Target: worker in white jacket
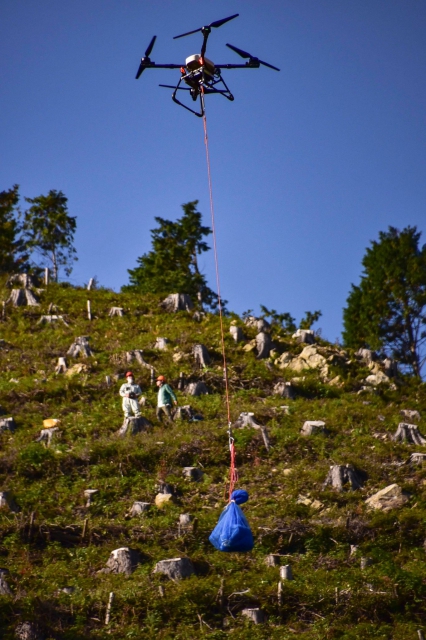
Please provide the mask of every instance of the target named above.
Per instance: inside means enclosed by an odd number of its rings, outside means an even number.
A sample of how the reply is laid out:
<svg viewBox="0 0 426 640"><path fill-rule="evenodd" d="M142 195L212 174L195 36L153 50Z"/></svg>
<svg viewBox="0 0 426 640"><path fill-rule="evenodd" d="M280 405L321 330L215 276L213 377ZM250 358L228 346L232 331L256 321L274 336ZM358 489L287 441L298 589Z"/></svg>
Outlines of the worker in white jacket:
<svg viewBox="0 0 426 640"><path fill-rule="evenodd" d="M122 385L119 392L121 397L123 398L122 405L124 413L124 417L127 418L131 416L131 412L137 418L141 416L138 400L137 399L142 393L140 386L134 383L133 373L129 370L126 374L126 378L127 382Z"/></svg>

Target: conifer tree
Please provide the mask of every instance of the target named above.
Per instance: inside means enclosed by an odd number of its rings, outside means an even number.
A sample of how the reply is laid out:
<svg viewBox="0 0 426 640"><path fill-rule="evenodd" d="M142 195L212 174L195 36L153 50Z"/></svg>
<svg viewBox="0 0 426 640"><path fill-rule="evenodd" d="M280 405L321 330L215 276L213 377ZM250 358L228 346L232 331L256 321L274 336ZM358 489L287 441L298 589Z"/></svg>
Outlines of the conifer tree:
<svg viewBox="0 0 426 640"><path fill-rule="evenodd" d="M367 250L362 262L364 269L359 286L353 285L344 310L344 331L343 336L345 345L353 348L364 347L379 350L395 358L416 376L420 376L422 367L426 359L426 245L419 247L420 234L415 227L407 227L401 231L389 226L388 232L380 232L378 242L374 241Z"/></svg>
<svg viewBox="0 0 426 640"><path fill-rule="evenodd" d="M25 253L22 240L19 236L20 228L17 217L19 197L19 185L14 185L11 189L0 192L0 273L11 273L25 270L28 266L27 261L27 256Z"/></svg>
<svg viewBox="0 0 426 640"><path fill-rule="evenodd" d="M200 272L198 264L198 255L211 249L203 239L211 233L211 229L201 224L201 213L197 211L198 201L193 201L182 205L184 215L175 222L159 217L155 217L158 226L151 231L152 241L152 250L137 259L138 266L128 271L130 275L130 284L123 287L123 291L136 291L140 293L157 293L163 295L177 292L186 293L213 308L217 305L217 296L208 286L205 276Z"/></svg>

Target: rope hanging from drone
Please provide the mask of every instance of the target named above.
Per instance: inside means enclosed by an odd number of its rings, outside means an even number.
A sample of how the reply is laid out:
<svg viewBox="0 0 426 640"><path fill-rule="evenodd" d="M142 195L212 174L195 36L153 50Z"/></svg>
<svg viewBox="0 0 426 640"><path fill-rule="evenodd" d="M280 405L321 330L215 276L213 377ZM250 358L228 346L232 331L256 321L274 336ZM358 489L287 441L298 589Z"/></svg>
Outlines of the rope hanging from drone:
<svg viewBox="0 0 426 640"><path fill-rule="evenodd" d="M204 138L206 153L210 206L212 225L213 243L218 300L218 304L220 324L221 344L223 363L223 368L225 388L225 395L227 415L230 456L230 464L228 498L229 502L231 499L231 495L238 480L238 472L235 465L235 448L234 439L232 435L232 427L230 405L229 383L227 366L225 342L223 318L223 308L220 287L220 280L218 262L217 245L215 220L210 161L206 114L204 100L204 89L201 87L201 99L203 116Z"/></svg>

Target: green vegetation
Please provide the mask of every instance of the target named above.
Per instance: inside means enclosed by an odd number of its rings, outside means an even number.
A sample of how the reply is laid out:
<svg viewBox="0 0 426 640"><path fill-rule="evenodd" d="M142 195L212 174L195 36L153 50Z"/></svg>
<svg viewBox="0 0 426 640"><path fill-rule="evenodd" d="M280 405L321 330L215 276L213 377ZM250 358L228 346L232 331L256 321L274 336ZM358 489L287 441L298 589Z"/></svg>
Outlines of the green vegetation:
<svg viewBox="0 0 426 640"><path fill-rule="evenodd" d="M358 394L370 370L352 354L320 340L318 349L327 356L327 380L312 369L296 373L277 364L281 352L299 355L303 350L281 323L271 326L276 348L269 361L257 360L254 352L244 349L257 334L236 316L224 318L233 420L243 411L253 411L258 422L266 426L273 446L267 453L260 430L244 429L234 432L241 488L247 489L251 497L244 510L255 536L255 549L249 554L220 554L207 541L225 503L224 496L229 460L218 316L209 313L198 323L189 313L165 314L159 307L161 295L90 291L93 321L86 319L87 291L52 283L42 295L40 308L7 309L0 333L0 405L16 421L17 431L0 433L0 490L10 492L21 510L16 514L0 509L0 567L10 571L6 578L13 594L0 596L0 637L12 640L18 621L36 621L45 639L81 640L89 638L188 639L208 638L334 640L417 639L417 629L425 628L426 583L425 579L426 467L401 463L421 447L390 441L405 408L421 412L420 430L425 436L426 388L417 378L402 376L395 382ZM143 349L145 359L176 388L181 370L188 380L204 380L212 393L195 399L178 392L180 405L190 403L205 420L162 426L155 421L156 390L150 386L150 371L134 361L130 365L148 400L142 412L154 425L145 433L118 440L116 433L122 421L118 378L108 387L105 377L124 373L128 367L125 353L132 349ZM368 474L363 490L338 492L321 488L331 464L351 464ZM76 336L88 336L95 355L79 360L86 368L74 376L53 373L58 357L64 355ZM367 510L364 499L395 481L411 495L407 505L386 513ZM130 576L100 573L113 549L126 546L140 551L142 561ZM176 583L152 572L157 561L186 555L195 563L196 575ZM129 519L126 515L135 500L153 503L159 480L174 486L177 501L162 512L153 505L149 513ZM281 554L281 564L291 564L295 580L284 582L281 604L277 600L278 568L265 566L266 555ZM45 418L60 418L61 436L48 448L35 441ZM194 343L205 344L213 361L207 369L199 371L190 352ZM275 382L295 378L296 400L287 400L271 393ZM324 420L329 433L306 438L299 434L305 420ZM254 625L240 615L243 608L258 606L267 614L266 624ZM69 324L36 324L52 302ZM199 522L195 531L181 531L177 525L180 513L191 513ZM183 466L197 466L205 471L201 482L191 482L182 476ZM242 326L247 340L235 344L228 332L232 321ZM109 627L104 624L109 592L115 592ZM171 339L168 351L153 348L158 335ZM91 507L85 508L85 489L99 489ZM111 306L124 307L125 317L107 317ZM361 571L360 557L371 557L373 563ZM358 552L350 556L350 545L358 545ZM339 375L339 384L328 383Z"/></svg>
<svg viewBox="0 0 426 640"><path fill-rule="evenodd" d="M201 225L201 214L196 209L198 200L182 205L184 213L182 217L175 222L158 217L154 217L159 226L151 231L152 241L152 250L137 259L139 266L129 271L130 277L130 285L124 286L122 291L134 291L142 294L147 293L154 293L165 296L174 291L184 292L213 308L217 306L217 296L208 286L205 276L198 269L198 255L211 249L203 239L211 233L211 229Z"/></svg>
<svg viewBox="0 0 426 640"><path fill-rule="evenodd" d="M20 271L26 268L28 255L27 257L22 240L19 238L20 228L18 220L19 186L15 184L11 189L0 192L0 273L10 273L14 271Z"/></svg>
<svg viewBox="0 0 426 640"><path fill-rule="evenodd" d="M26 249L40 255L43 265L51 268L53 280L57 283L60 267L65 267L65 272L68 276L72 271L72 262L76 260L76 251L73 245L74 234L76 230L76 218L68 215L67 198L61 191L50 190L47 196L41 195L35 198L24 198L32 206L25 212L22 227L23 239Z"/></svg>
<svg viewBox="0 0 426 640"><path fill-rule="evenodd" d="M419 377L426 358L425 348L426 344L426 245L419 247L421 233L414 227L408 227L400 231L390 226L388 232L380 232L378 242L374 241L367 250L362 262L364 270L359 287L353 285L344 310L344 345L356 348L362 346L386 351Z"/></svg>

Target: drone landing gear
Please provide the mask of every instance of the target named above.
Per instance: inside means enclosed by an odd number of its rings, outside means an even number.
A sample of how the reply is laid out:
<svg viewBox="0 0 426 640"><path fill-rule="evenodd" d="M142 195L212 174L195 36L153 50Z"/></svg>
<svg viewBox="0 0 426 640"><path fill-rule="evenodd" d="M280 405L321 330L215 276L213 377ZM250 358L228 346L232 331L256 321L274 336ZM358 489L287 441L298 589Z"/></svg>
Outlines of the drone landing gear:
<svg viewBox="0 0 426 640"><path fill-rule="evenodd" d="M203 95L212 94L218 94L223 96L233 102L234 97L220 74L216 73L214 77L205 78L204 72L199 79L194 78L194 73L182 75L176 87L169 85L160 85L160 86L174 89L172 96L173 101L198 117L202 118L205 112ZM178 91L189 91L192 99L195 102L200 96L200 111L197 111L180 101L176 95ZM193 86L189 88L180 86L182 81ZM219 88L215 85L222 85L223 88Z"/></svg>

